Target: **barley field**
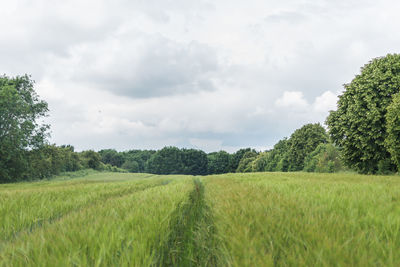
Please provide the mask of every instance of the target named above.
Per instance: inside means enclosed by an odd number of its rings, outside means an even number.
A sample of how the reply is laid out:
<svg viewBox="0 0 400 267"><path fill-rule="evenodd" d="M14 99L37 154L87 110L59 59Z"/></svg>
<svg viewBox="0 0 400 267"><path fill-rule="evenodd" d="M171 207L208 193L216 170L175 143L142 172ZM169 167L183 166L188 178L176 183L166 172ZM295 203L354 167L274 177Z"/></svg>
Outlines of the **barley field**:
<svg viewBox="0 0 400 267"><path fill-rule="evenodd" d="M258 173L203 176L184 176L176 175L160 176L147 174L105 173L93 172L81 177L60 177L53 180L0 185L0 266L400 266L400 176L370 176L350 174L282 173Z"/></svg>

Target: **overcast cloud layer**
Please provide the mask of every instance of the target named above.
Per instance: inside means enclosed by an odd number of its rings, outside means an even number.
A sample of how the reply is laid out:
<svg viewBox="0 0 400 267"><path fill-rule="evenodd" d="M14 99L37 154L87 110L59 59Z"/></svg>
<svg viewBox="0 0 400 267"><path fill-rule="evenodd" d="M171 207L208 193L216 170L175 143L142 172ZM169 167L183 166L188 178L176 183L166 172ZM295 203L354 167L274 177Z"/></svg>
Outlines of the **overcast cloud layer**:
<svg viewBox="0 0 400 267"><path fill-rule="evenodd" d="M38 1L4 1L0 10L0 72L10 76L29 73L36 82L35 88L41 97L49 103L52 132L51 141L59 144L73 144L78 150L89 149L115 148L119 150L155 148L171 145L214 151L223 149L231 152L241 147L253 147L260 150L270 148L278 141L306 123L324 122L329 110L335 109L338 94L342 91L342 84L350 82L359 69L372 58L398 52L400 43L398 11L400 7L400 1L340 0L284 0L280 1L258 0L241 1L215 0L145 0Z"/></svg>

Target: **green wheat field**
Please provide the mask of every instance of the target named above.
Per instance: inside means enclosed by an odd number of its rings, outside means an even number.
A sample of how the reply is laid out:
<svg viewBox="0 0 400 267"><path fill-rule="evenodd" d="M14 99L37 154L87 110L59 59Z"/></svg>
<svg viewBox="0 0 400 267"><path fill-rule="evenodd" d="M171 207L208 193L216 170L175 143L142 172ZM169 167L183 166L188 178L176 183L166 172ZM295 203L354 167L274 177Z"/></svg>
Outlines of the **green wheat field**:
<svg viewBox="0 0 400 267"><path fill-rule="evenodd" d="M0 266L400 266L400 176L370 176L351 174L281 173L230 174L206 176L160 176L147 174L101 173L93 172L81 177L60 177L54 180L0 185Z"/></svg>

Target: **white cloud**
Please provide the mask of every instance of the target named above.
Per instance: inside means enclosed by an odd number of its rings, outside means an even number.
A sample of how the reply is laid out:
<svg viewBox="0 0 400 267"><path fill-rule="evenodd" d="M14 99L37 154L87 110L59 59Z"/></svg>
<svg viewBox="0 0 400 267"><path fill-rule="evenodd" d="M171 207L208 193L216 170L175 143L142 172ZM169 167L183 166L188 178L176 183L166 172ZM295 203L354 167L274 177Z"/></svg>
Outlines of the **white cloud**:
<svg viewBox="0 0 400 267"><path fill-rule="evenodd" d="M65 68L73 69L71 78L81 81L86 84L109 91L113 93L135 98L161 97L169 95L193 93L200 91L210 91L215 90L212 81L212 76L218 68L215 52L207 46L194 41L186 44L176 42L159 35L150 35L138 32L114 36L99 44L90 44L76 48L72 53L74 57L79 58L76 62L67 62Z"/></svg>
<svg viewBox="0 0 400 267"><path fill-rule="evenodd" d="M320 112L324 113L336 109L337 99L338 101L338 95L333 93L330 91L326 91L320 96L318 96L313 104L313 108L316 112Z"/></svg>
<svg viewBox="0 0 400 267"><path fill-rule="evenodd" d="M304 97L303 93L298 91L290 91L292 92L285 91L282 97L278 98L275 102L276 106L278 107L289 108L295 110L299 109L300 110L306 109L308 106L308 104Z"/></svg>

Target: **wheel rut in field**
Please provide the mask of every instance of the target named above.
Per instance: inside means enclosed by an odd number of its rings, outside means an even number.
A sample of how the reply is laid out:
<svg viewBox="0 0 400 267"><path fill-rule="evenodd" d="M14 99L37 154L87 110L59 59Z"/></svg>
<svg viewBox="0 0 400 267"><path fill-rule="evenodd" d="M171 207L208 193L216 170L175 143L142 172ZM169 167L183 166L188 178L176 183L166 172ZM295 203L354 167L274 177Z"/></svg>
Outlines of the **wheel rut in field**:
<svg viewBox="0 0 400 267"><path fill-rule="evenodd" d="M132 194L136 192L148 190L148 189L169 184L172 180L163 180L156 184L150 184L147 186L141 187L139 188L133 187L129 189L115 192L106 193L83 204L77 206L62 213L57 213L50 217L38 220L15 232L11 235L2 240L0 238L0 252L2 247L2 244L10 242L18 238L21 234L26 233L30 233L34 231L39 228L43 227L43 225L49 225L57 222L61 220L66 216L75 212L78 212L91 207L101 202L109 201L109 200L126 196Z"/></svg>
<svg viewBox="0 0 400 267"><path fill-rule="evenodd" d="M204 198L204 186L199 179L194 179L194 188L191 192L187 201L180 203L172 214L169 226L169 235L167 240L157 254L157 261L153 266L219 266L218 261L218 242L216 236L216 231L213 222L212 214L210 208L208 207Z"/></svg>

